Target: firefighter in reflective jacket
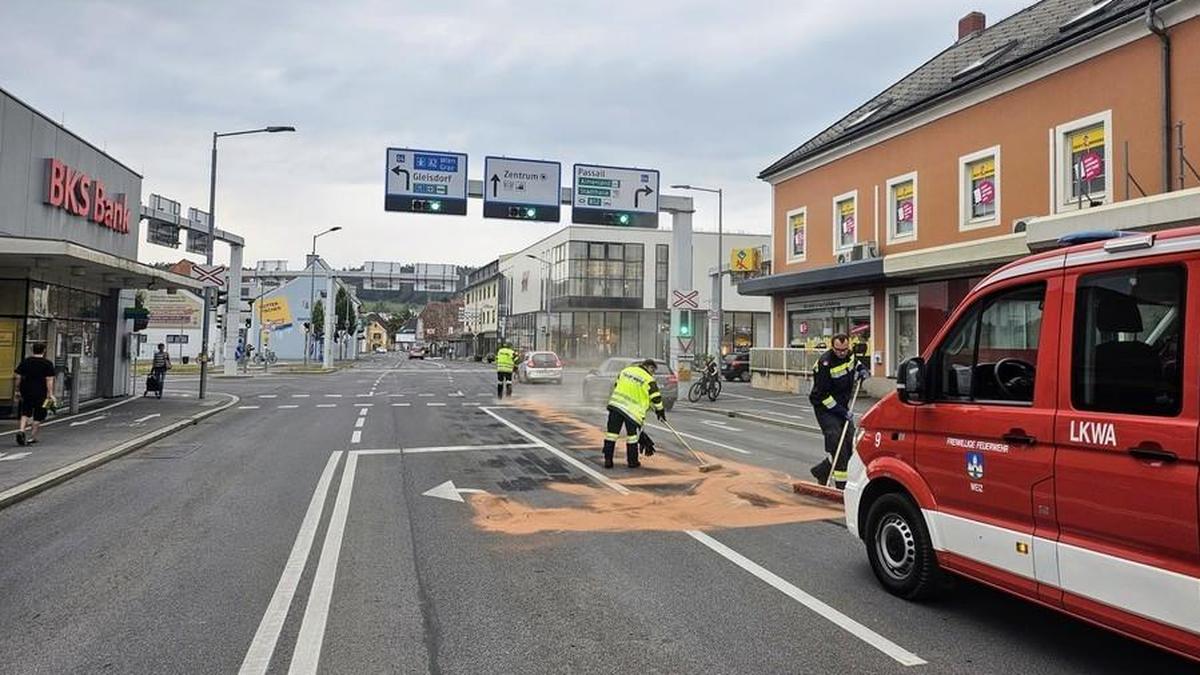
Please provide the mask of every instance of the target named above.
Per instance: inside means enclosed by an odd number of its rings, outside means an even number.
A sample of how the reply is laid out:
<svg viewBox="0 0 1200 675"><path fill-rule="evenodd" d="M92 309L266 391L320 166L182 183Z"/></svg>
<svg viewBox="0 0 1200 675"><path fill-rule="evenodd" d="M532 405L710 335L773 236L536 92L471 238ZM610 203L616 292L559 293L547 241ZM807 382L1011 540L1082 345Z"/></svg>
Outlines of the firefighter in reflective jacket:
<svg viewBox="0 0 1200 675"><path fill-rule="evenodd" d="M505 341L495 354L495 360L497 375L497 398L503 398L506 394L511 397L513 372L516 364L516 353Z"/></svg>
<svg viewBox="0 0 1200 675"><path fill-rule="evenodd" d="M605 468L612 468L616 442L623 426L626 434L626 459L628 468L636 468L640 466L638 455L639 444L637 439L642 438L642 450L648 457L654 453L653 443L641 431L647 411L652 408L660 421L666 419L662 396L655 379L657 365L654 360L648 359L624 368L617 377L607 406L608 416L603 450Z"/></svg>
<svg viewBox="0 0 1200 675"><path fill-rule="evenodd" d="M848 338L844 333L832 337L832 348L823 354L814 366L812 389L809 396L824 439L825 452L830 456L811 469L812 474L822 485L827 482L831 468L836 485L839 489L843 488L847 477L846 469L852 450L852 440L854 436L853 412L849 407L856 382L865 379L869 374L865 365L857 361L851 352ZM844 439L841 454L837 453L840 439ZM833 459L836 455L838 466L833 466Z"/></svg>

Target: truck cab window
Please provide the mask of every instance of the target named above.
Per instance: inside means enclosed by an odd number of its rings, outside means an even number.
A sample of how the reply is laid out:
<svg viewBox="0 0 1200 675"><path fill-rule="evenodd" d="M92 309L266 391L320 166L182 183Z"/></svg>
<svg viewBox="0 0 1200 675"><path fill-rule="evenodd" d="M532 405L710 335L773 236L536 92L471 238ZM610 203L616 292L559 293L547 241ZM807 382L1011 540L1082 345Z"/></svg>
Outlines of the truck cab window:
<svg viewBox="0 0 1200 675"><path fill-rule="evenodd" d="M1080 410L1174 417L1180 412L1182 384L1182 342L1185 302L1186 268L1176 265L1137 268L1087 275L1079 278L1074 315L1074 335L1072 347L1072 405Z"/></svg>
<svg viewBox="0 0 1200 675"><path fill-rule="evenodd" d="M931 363L937 388L936 400L1011 403L1032 403L1045 290L1045 284L1039 283L1005 291L978 302L961 317L937 351Z"/></svg>

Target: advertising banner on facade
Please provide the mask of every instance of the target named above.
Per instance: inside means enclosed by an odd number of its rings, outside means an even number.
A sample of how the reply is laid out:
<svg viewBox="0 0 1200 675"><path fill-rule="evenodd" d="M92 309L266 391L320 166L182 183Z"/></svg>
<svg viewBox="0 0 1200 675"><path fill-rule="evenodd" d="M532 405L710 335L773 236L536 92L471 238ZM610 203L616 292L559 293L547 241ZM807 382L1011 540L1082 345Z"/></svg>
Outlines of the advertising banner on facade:
<svg viewBox="0 0 1200 675"><path fill-rule="evenodd" d="M202 313L202 303L194 296L181 292L170 294L165 291L155 291L146 294L145 306L149 313L147 328L167 329L196 328L201 327Z"/></svg>
<svg viewBox="0 0 1200 675"><path fill-rule="evenodd" d="M260 322L264 326L275 330L290 327L293 321L288 302L286 297L277 297L263 298L259 307Z"/></svg>

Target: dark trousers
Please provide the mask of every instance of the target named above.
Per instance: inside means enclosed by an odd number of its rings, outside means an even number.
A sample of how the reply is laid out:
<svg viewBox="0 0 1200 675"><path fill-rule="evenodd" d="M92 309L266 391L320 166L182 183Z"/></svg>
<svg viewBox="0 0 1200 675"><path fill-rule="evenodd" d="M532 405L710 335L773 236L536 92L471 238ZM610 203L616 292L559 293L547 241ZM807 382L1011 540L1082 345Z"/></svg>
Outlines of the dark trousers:
<svg viewBox="0 0 1200 675"><path fill-rule="evenodd" d="M829 457L812 468L812 473L822 484L826 483L832 467L835 482L839 488L843 487L847 477L846 468L852 452L852 445L855 429L853 423L847 423L845 418L822 407L815 407L814 411L824 439L824 448ZM845 433L840 454L838 452L839 439L843 439L843 430L845 426ZM837 465L833 466L833 459L836 455Z"/></svg>
<svg viewBox="0 0 1200 675"><path fill-rule="evenodd" d="M511 397L512 389L512 384L513 374L510 372L497 372L497 398L503 398L506 394Z"/></svg>
<svg viewBox="0 0 1200 675"><path fill-rule="evenodd" d="M626 440L626 456L627 464L631 466L639 464L638 455L638 440L640 433L640 425L615 408L609 407L603 451L606 459L611 459L615 452L616 441L623 426L625 430Z"/></svg>

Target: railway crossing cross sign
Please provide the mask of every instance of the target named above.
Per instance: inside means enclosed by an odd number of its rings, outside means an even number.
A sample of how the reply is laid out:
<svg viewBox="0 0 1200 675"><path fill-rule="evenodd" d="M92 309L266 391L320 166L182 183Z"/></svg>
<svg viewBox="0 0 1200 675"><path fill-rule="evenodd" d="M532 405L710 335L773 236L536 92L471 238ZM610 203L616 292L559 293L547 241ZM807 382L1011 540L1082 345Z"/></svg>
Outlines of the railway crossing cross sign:
<svg viewBox="0 0 1200 675"><path fill-rule="evenodd" d="M686 291L672 290L672 308L684 308L699 309L699 304L698 300L699 294L699 290L694 290Z"/></svg>

